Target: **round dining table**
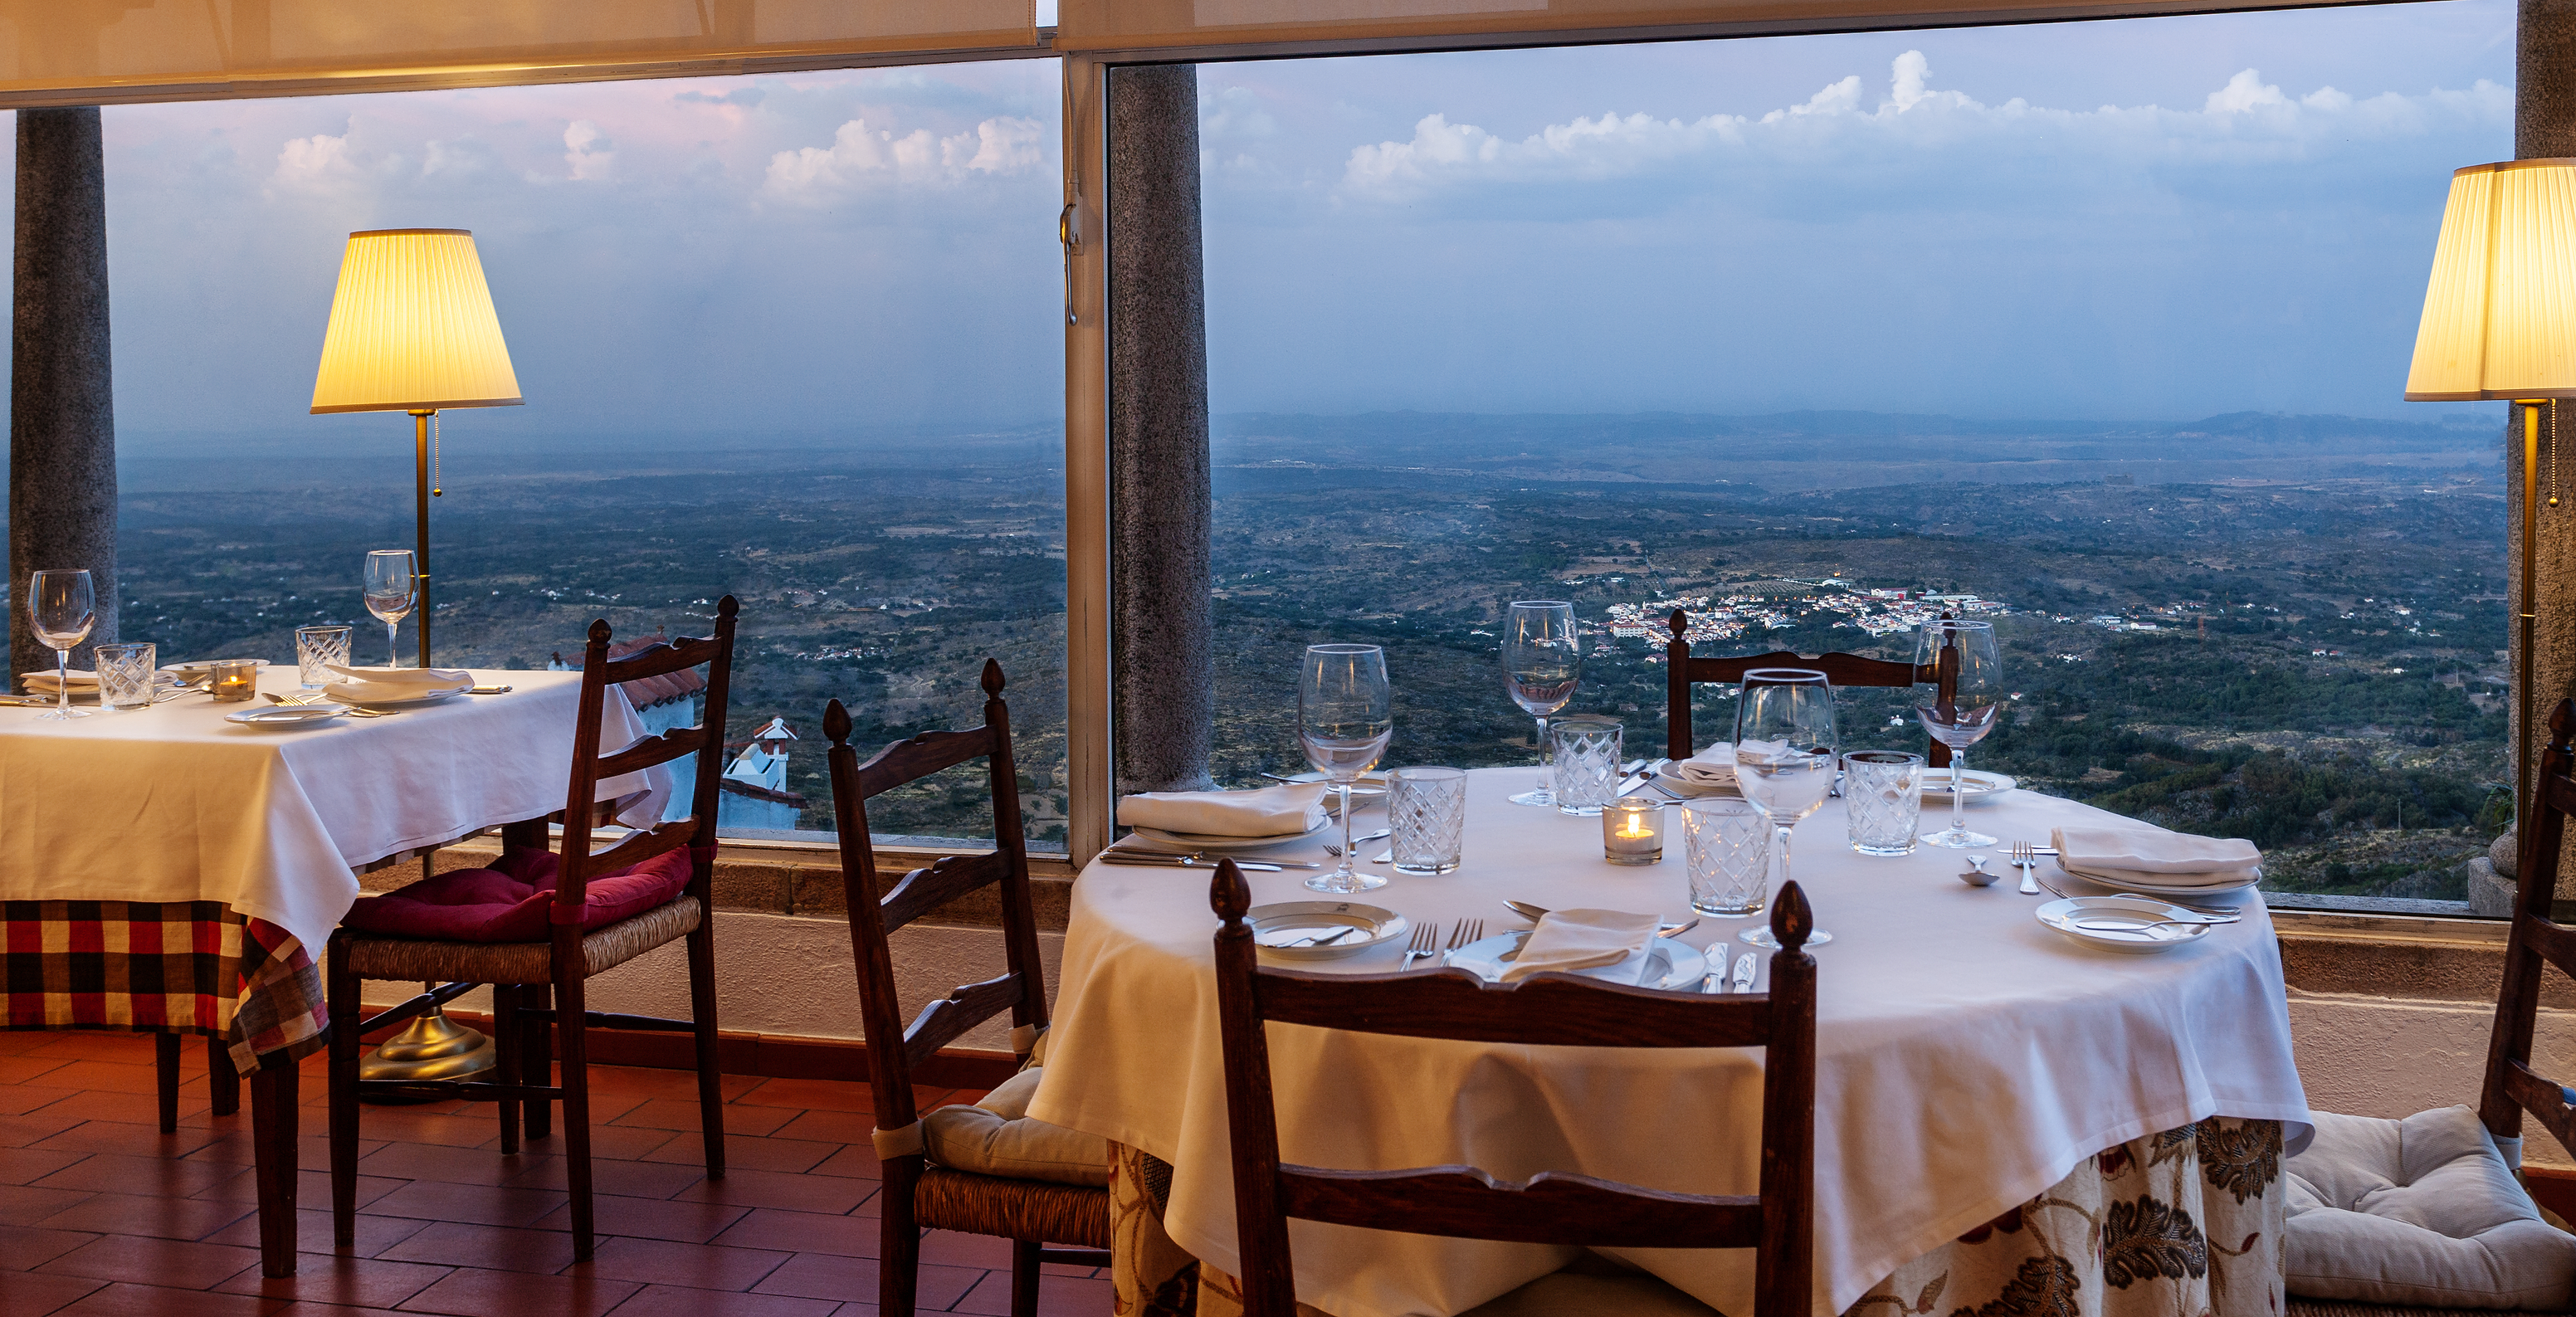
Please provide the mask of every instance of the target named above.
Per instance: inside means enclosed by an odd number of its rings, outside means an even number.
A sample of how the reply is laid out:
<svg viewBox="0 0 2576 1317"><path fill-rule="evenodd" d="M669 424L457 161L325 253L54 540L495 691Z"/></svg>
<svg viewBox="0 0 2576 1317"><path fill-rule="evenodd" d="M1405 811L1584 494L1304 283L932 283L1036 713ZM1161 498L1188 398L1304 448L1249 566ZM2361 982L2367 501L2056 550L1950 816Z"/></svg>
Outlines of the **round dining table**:
<svg viewBox="0 0 2576 1317"><path fill-rule="evenodd" d="M1926 845L1901 858L1856 854L1838 798L1796 826L1792 872L1833 941L1818 948L1814 1311L1841 1314L1912 1261L1981 1231L2022 1229L2020 1209L2092 1162L2104 1187L2042 1251L2068 1278L2022 1272L2019 1286L2126 1285L2133 1270L2205 1286L2228 1259L2269 1260L2261 1290L2278 1302L2279 1159L2310 1133L2275 936L2259 896L2243 901L2241 920L2158 954L2120 954L2077 943L2038 922L2006 859L2015 840L2047 845L2053 826L2127 821L2078 803L2016 789L1971 806L1971 825L2001 839L1989 856L2004 880L1982 888L1960 881L1963 854ZM1441 1041L1273 1025L1271 1060L1283 1160L1313 1166L1375 1170L1463 1163L1512 1180L1551 1170L1700 1195L1756 1193L1763 1056L1755 1049L1590 1049ZM1047 1065L1029 1114L1144 1153L1172 1167L1160 1217L1171 1242L1228 1275L1237 1261L1206 870L1093 861L1075 884ZM1690 917L1678 804L1666 808L1672 839L1658 865L1608 864L1599 820L1509 803L1536 770L1487 768L1470 773L1462 866L1447 875L1403 876L1354 899L1437 925L1444 944L1459 920L1482 920L1488 934L1529 927L1504 901ZM1571 1262L1574 1248L1378 1232L1296 1221L1290 1231L1300 1301L1335 1317L1457 1314ZM1726 1313L1751 1312L1751 1251L1605 1250ZM2202 1122L2233 1131L2243 1165L2190 1178L2185 1202L2132 1202L2119 1177L2165 1157ZM1367 974L1399 970L1404 938L1337 960L1295 962L1295 968ZM1318 899L1292 869L1247 874L1257 903ZM1336 828L1240 858L1328 863ZM1699 917L1687 944L1731 943L1768 918ZM1931 1283L1919 1299L1945 1313L1973 1296ZM2083 888L2042 860L2041 875L2075 895ZM1383 812L1361 809L1358 826L1382 826ZM1948 807L1927 799L1924 832ZM2216 1202L2195 1213L2204 1177ZM1909 1291L1897 1311L1924 1312Z"/></svg>

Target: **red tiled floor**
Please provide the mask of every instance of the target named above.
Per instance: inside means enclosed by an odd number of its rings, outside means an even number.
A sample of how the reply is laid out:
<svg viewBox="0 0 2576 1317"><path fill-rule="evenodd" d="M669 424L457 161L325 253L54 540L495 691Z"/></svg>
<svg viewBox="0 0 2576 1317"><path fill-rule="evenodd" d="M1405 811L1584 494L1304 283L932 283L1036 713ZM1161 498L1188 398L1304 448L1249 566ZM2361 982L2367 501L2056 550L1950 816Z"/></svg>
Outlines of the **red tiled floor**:
<svg viewBox="0 0 2576 1317"><path fill-rule="evenodd" d="M37 1270L44 1273L197 1289L210 1288L258 1262L258 1252L252 1249L131 1235L107 1236L49 1261Z"/></svg>
<svg viewBox="0 0 2576 1317"><path fill-rule="evenodd" d="M369 1209L373 1214L507 1227L529 1226L567 1201L564 1193L416 1180L370 1204Z"/></svg>
<svg viewBox="0 0 2576 1317"><path fill-rule="evenodd" d="M297 1276L282 1278L266 1278L256 1264L217 1287L217 1291L358 1307L391 1308L451 1273L452 1268L354 1257L313 1257L300 1260Z"/></svg>
<svg viewBox="0 0 2576 1317"><path fill-rule="evenodd" d="M842 1256L873 1258L880 1255L880 1228L879 1219L766 1209L754 1210L712 1242L724 1245L745 1245Z"/></svg>
<svg viewBox="0 0 2576 1317"><path fill-rule="evenodd" d="M117 1193L192 1198L242 1173L239 1167L169 1158L93 1152L49 1176L29 1182L37 1187L64 1189L114 1189Z"/></svg>
<svg viewBox="0 0 2576 1317"><path fill-rule="evenodd" d="M71 1208L93 1196L86 1192L15 1186L0 1186L0 1225L30 1225Z"/></svg>
<svg viewBox="0 0 2576 1317"><path fill-rule="evenodd" d="M1108 1311L1111 1305L1111 1281L1104 1279L1050 1278L1041 1283L1038 1298L1038 1317L1071 1317ZM1011 1312L1011 1275L1006 1271L988 1272L976 1288L954 1306L953 1311L995 1317L1007 1317Z"/></svg>
<svg viewBox="0 0 2576 1317"><path fill-rule="evenodd" d="M795 1255L787 1252L634 1239L611 1239L601 1242L593 1261L576 1264L565 1273L700 1289L738 1291L749 1289Z"/></svg>
<svg viewBox="0 0 2576 1317"><path fill-rule="evenodd" d="M813 1173L875 1180L882 1179L882 1167L875 1156L872 1145L865 1143L850 1144L819 1165L812 1168Z"/></svg>
<svg viewBox="0 0 2576 1317"><path fill-rule="evenodd" d="M666 1199L704 1177L695 1157L679 1165L606 1159L594 1155L591 1168L594 1193ZM521 1169L504 1183L511 1188L565 1190L568 1184L563 1157L523 1157L517 1160ZM732 1140L728 1140L727 1157L732 1159Z"/></svg>
<svg viewBox="0 0 2576 1317"><path fill-rule="evenodd" d="M877 1295L878 1265L874 1259L841 1258L815 1254L798 1254L753 1288L756 1293L873 1303ZM919 1268L916 1295L919 1309L946 1310L966 1295L985 1274L977 1270L924 1264Z"/></svg>
<svg viewBox="0 0 2576 1317"><path fill-rule="evenodd" d="M154 1158L180 1159L214 1141L211 1131L183 1126L175 1133L163 1135L154 1124L126 1123L90 1115L28 1145L41 1150L115 1154ZM87 1094L76 1104L85 1110L94 1106Z"/></svg>
<svg viewBox="0 0 2576 1317"><path fill-rule="evenodd" d="M368 1215L361 1210L354 1222L355 1243L345 1251L348 1256L373 1257L384 1253L433 1224L419 1220ZM335 1247L331 1214L328 1209L328 1195L298 1197L300 1203L324 1203L324 1208L302 1207L297 1213L298 1228L297 1247L301 1253L332 1254L344 1251ZM206 1238L206 1242L257 1248L261 1242L257 1218L253 1214Z"/></svg>
<svg viewBox="0 0 2576 1317"><path fill-rule="evenodd" d="M469 1265L478 1268L549 1275L572 1264L573 1245L569 1234L561 1231L498 1228L468 1224L442 1222L431 1225L378 1255L393 1260Z"/></svg>
<svg viewBox="0 0 2576 1317"><path fill-rule="evenodd" d="M0 1226L0 1270L24 1270L32 1268L94 1240L97 1236L92 1233L38 1229L26 1227ZM0 1284L0 1291L5 1291L9 1285Z"/></svg>
<svg viewBox="0 0 2576 1317"><path fill-rule="evenodd" d="M138 1284L110 1284L57 1311L54 1317L269 1317L286 1306L283 1301L258 1296L224 1295Z"/></svg>
<svg viewBox="0 0 2576 1317"><path fill-rule="evenodd" d="M31 1183L84 1159L91 1154L72 1151L54 1151L14 1148L0 1148L0 1184L19 1185Z"/></svg>
<svg viewBox="0 0 2576 1317"><path fill-rule="evenodd" d="M7 1283L0 1286L0 1317L42 1317L104 1286L106 1282L88 1278L23 1274L10 1276Z"/></svg>
<svg viewBox="0 0 2576 1317"><path fill-rule="evenodd" d="M664 1098L649 1100L604 1123L628 1127L654 1128L694 1134L701 1130L702 1117L699 1105L693 1095L685 1100ZM726 1134L765 1136L802 1113L798 1110L769 1107L745 1107L728 1104L723 1116Z"/></svg>
<svg viewBox="0 0 2576 1317"><path fill-rule="evenodd" d="M831 1177L731 1170L723 1181L700 1180L676 1196L702 1201L836 1214L848 1212L876 1190L876 1182Z"/></svg>
<svg viewBox="0 0 2576 1317"><path fill-rule="evenodd" d="M725 1149L728 1170L766 1171L796 1174L812 1170L844 1151L839 1144L748 1136L728 1128ZM675 1136L641 1159L647 1162L703 1168L703 1148L698 1137Z"/></svg>
<svg viewBox="0 0 2576 1317"><path fill-rule="evenodd" d="M596 1230L601 1233L642 1239L706 1245L749 1211L743 1207L695 1201L670 1201L599 1194L594 1200ZM535 1223L540 1229L571 1230L569 1203Z"/></svg>
<svg viewBox="0 0 2576 1317"><path fill-rule="evenodd" d="M125 1237L148 1236L166 1240L199 1240L254 1212L254 1204L212 1200L117 1194L96 1194L36 1223L47 1229L88 1231Z"/></svg>
<svg viewBox="0 0 2576 1317"><path fill-rule="evenodd" d="M754 1294L700 1291L671 1286L655 1285L646 1288L619 1306L615 1317L834 1317L838 1306L830 1301Z"/></svg>
<svg viewBox="0 0 2576 1317"><path fill-rule="evenodd" d="M456 1314L466 1317L600 1317L642 1288L634 1283L587 1277L534 1276L462 1268L401 1304L401 1311Z"/></svg>

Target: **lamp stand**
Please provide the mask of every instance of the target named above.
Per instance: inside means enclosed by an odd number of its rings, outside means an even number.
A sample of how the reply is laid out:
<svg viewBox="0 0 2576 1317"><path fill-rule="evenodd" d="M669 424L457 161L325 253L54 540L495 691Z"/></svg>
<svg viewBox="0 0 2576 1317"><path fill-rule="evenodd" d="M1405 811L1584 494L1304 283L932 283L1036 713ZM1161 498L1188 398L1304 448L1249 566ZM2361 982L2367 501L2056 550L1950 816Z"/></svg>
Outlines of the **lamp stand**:
<svg viewBox="0 0 2576 1317"><path fill-rule="evenodd" d="M2519 591L2518 625L2516 770L2528 804L2516 821L2517 873L2529 873L2537 857L2537 830L2533 825L2540 816L2540 788L2529 748L2537 742L2534 729L2537 573L2537 516L2540 506L2538 481L2542 408L2555 405L2551 399L2517 399L2513 404L2523 412L2521 587Z"/></svg>
<svg viewBox="0 0 2576 1317"><path fill-rule="evenodd" d="M436 411L413 409L409 414L415 418L416 438L416 568L415 601L418 618L418 667L425 669L431 667L431 636L433 608L431 594L429 511L431 492L430 467L430 422Z"/></svg>

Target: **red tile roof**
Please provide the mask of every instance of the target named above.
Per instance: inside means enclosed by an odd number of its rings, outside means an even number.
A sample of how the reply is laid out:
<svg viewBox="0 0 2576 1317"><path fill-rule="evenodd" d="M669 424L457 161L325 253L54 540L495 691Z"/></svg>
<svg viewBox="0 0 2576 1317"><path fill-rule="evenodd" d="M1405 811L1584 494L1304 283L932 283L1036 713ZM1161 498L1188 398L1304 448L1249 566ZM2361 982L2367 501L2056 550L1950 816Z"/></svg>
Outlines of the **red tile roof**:
<svg viewBox="0 0 2576 1317"><path fill-rule="evenodd" d="M698 694L705 689L706 681L697 668L690 668L663 675L637 679L621 684L631 703L639 710L679 701ZM667 632L658 629L652 635L632 638L612 645L607 652L611 660L630 657L653 646L668 643Z"/></svg>

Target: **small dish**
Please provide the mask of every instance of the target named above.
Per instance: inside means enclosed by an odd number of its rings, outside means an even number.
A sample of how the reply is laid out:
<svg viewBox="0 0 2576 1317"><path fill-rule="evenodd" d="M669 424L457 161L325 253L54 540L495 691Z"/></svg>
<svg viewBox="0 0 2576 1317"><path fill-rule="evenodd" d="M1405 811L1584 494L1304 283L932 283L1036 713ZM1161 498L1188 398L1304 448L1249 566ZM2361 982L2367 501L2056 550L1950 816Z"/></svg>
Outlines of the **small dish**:
<svg viewBox="0 0 2576 1317"><path fill-rule="evenodd" d="M1145 827L1132 828L1132 835L1166 847L1209 852L1231 852L1257 850L1289 844L1313 835L1327 825L1321 823L1302 832L1255 837L1206 835L1175 832Z"/></svg>
<svg viewBox="0 0 2576 1317"><path fill-rule="evenodd" d="M1298 901L1255 906L1246 913L1257 947L1265 955L1292 960L1326 960L1350 956L1409 933L1411 926L1405 916L1380 907L1352 902Z"/></svg>
<svg viewBox="0 0 2576 1317"><path fill-rule="evenodd" d="M177 678L185 684L201 684L209 679L214 664L218 662L236 662L247 661L253 663L256 669L263 670L271 666L269 661L264 659L243 660L226 658L164 665L159 671Z"/></svg>
<svg viewBox="0 0 2576 1317"><path fill-rule="evenodd" d="M2080 897L2048 902L2035 910L2037 921L2078 942L2106 950L2131 954L2153 954L2194 942L2208 935L2212 926L2205 924L2147 926L2156 920L2193 920L2194 912L2156 900L2131 897ZM2097 925L2106 917L2134 919L2140 927L2133 929L2104 928ZM2080 919L2096 926L2078 925Z"/></svg>
<svg viewBox="0 0 2576 1317"><path fill-rule="evenodd" d="M2017 787L2017 779L2007 775L1966 769L1959 774L1961 788L1967 803L1973 805L1990 800ZM1925 799L1949 800L1951 795L1951 770L1927 768L1922 773L1922 794Z"/></svg>
<svg viewBox="0 0 2576 1317"><path fill-rule="evenodd" d="M461 686L403 693L389 692L382 694L364 693L342 689L357 683L335 683L324 688L323 696L344 704L370 709L397 709L438 703L466 694L471 687Z"/></svg>
<svg viewBox="0 0 2576 1317"><path fill-rule="evenodd" d="M1731 783L1713 783L1687 778L1674 773L1675 764L1667 763L1656 768L1655 779L1657 784L1674 795L1686 797L1709 796L1740 796L1740 790Z"/></svg>
<svg viewBox="0 0 2576 1317"><path fill-rule="evenodd" d="M2101 876L2066 867L2061 860L2056 864L2061 873L2093 886L2106 888L2116 892L2134 893L2171 900L2233 906L2241 903L2255 892L2261 880L2261 869L2257 866L2253 879L2230 886L2208 886L2142 881L2134 877Z"/></svg>
<svg viewBox="0 0 2576 1317"><path fill-rule="evenodd" d="M1705 954L1673 938L1652 937L1645 948L1616 963L1572 972L1610 982L1667 990L1687 987L1696 990L1699 981L1709 970ZM1490 981L1498 981L1533 930L1517 930L1478 941L1443 953L1443 964L1467 969Z"/></svg>
<svg viewBox="0 0 2576 1317"><path fill-rule="evenodd" d="M311 726L330 721L341 716L346 710L335 706L297 705L272 705L226 715L225 721L249 726L274 728Z"/></svg>

